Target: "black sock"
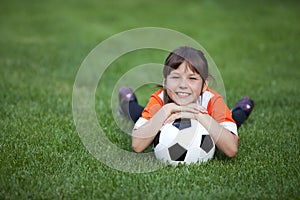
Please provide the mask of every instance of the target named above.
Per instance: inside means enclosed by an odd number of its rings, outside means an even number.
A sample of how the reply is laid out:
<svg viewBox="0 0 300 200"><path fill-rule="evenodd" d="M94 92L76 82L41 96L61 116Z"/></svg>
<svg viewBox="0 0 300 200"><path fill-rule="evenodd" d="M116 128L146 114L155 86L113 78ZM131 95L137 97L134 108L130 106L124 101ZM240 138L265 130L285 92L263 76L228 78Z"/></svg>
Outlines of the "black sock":
<svg viewBox="0 0 300 200"><path fill-rule="evenodd" d="M247 117L245 111L244 111L241 109L235 109L232 113L232 117L235 121L237 125L237 129L238 128L246 121Z"/></svg>
<svg viewBox="0 0 300 200"><path fill-rule="evenodd" d="M134 123L138 120L140 116L141 116L144 109L145 108L141 106L135 101L130 101L129 104L129 113L130 117Z"/></svg>

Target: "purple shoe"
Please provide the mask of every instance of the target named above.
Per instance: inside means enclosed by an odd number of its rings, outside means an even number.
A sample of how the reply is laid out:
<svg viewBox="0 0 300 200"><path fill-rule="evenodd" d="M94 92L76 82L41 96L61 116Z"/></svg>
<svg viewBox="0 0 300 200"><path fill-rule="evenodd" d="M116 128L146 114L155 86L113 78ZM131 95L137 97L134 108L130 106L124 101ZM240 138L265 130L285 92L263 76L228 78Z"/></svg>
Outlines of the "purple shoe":
<svg viewBox="0 0 300 200"><path fill-rule="evenodd" d="M250 114L254 106L254 101L248 97L246 96L244 97L233 107L231 111L233 112L238 109L242 109L245 113L247 116L247 118Z"/></svg>
<svg viewBox="0 0 300 200"><path fill-rule="evenodd" d="M253 109L254 105L254 101L248 97L246 96L239 100L239 101L231 110L233 119L234 119L236 123L238 128L244 123L249 116Z"/></svg>
<svg viewBox="0 0 300 200"><path fill-rule="evenodd" d="M119 106L118 111L120 115L126 117L130 117L129 112L129 102L132 101L136 101L137 103L137 99L134 93L131 88L127 87L124 87L119 89Z"/></svg>

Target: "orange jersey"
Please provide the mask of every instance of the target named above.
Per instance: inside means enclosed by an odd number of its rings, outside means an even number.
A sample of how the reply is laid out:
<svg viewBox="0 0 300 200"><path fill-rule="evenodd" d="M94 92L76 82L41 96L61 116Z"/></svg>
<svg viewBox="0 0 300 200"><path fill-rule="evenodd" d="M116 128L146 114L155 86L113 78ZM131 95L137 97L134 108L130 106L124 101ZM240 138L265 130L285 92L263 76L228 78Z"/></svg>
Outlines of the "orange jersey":
<svg viewBox="0 0 300 200"><path fill-rule="evenodd" d="M231 132L237 135L238 135L237 131L237 127L234 120L232 118L232 114L231 112L225 103L221 95L214 91L208 88L204 93L203 91L202 97L197 98L197 104L201 105L202 106L207 110L209 115L213 118L222 126ZM149 101L147 105L142 113L142 115L137 122L136 121L135 127L139 127L141 126L153 117L156 113L163 105L163 96L164 91L162 90L157 90L156 92L152 94Z"/></svg>

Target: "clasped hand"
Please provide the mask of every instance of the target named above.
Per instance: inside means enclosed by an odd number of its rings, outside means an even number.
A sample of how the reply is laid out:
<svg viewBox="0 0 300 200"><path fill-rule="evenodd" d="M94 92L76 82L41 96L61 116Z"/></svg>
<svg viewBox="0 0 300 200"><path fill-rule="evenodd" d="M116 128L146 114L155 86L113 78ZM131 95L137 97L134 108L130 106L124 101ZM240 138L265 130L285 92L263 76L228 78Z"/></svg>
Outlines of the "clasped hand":
<svg viewBox="0 0 300 200"><path fill-rule="evenodd" d="M164 122L164 124L173 122L174 121L177 119L183 118L187 118L194 119L200 122L201 124L201 115L208 114L207 110L202 106L195 103L192 103L187 105L183 105L181 106L174 103L170 103L165 106L168 106L170 109L170 114Z"/></svg>

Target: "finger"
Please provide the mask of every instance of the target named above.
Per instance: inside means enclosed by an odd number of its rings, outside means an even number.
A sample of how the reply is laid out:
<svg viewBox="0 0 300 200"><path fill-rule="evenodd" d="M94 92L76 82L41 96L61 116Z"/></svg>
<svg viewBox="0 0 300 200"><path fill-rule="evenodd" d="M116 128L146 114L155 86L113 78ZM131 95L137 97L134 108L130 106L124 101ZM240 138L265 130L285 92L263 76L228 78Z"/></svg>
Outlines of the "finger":
<svg viewBox="0 0 300 200"><path fill-rule="evenodd" d="M208 113L206 108L202 106L195 103L190 105L199 112L204 113L202 114L207 114Z"/></svg>
<svg viewBox="0 0 300 200"><path fill-rule="evenodd" d="M186 106L182 106L179 108L181 108L180 112L189 112L197 114L200 113L206 114L208 113L206 109L202 106L195 104L190 104Z"/></svg>
<svg viewBox="0 0 300 200"><path fill-rule="evenodd" d="M188 106L180 106L180 110L177 112L188 112L195 113L199 113L199 109L197 107L190 105L186 105Z"/></svg>
<svg viewBox="0 0 300 200"><path fill-rule="evenodd" d="M169 118L165 120L164 124L169 123L171 123L177 119L182 118L182 115L180 111L179 113L175 113L171 115L170 116Z"/></svg>
<svg viewBox="0 0 300 200"><path fill-rule="evenodd" d="M200 112L204 114L208 114L208 112L205 108L201 106L199 110Z"/></svg>
<svg viewBox="0 0 300 200"><path fill-rule="evenodd" d="M173 115L169 116L164 122L164 124L167 124L172 122Z"/></svg>

